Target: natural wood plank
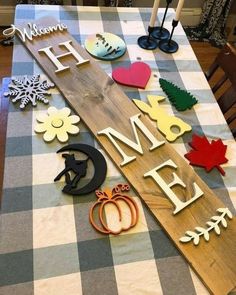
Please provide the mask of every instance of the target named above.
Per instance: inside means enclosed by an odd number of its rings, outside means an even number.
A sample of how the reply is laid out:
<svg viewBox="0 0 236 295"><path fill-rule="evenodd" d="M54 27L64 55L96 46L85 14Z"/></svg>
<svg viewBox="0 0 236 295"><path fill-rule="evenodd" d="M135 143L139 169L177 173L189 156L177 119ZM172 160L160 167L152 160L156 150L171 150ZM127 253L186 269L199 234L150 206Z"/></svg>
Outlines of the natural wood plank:
<svg viewBox="0 0 236 295"><path fill-rule="evenodd" d="M104 136L98 136L97 132L108 127L112 127L134 141L133 134L130 127L129 118L141 112L128 99L121 89L98 65L68 33L64 32L52 34L46 37L38 38L32 42L26 41L26 46L49 76L56 84L70 105L80 116L109 155L120 171L128 180L166 231L211 292L215 294L227 294L235 285L236 278L235 261L235 220L230 221L228 228L219 237L212 233L209 243L203 241L196 247L191 244L183 244L178 241L186 230L193 229L198 225L203 226L216 213L216 209L224 205L190 167L168 143L159 148L149 152L149 144L144 137L140 135L145 155L134 154L138 159L121 168L120 166L121 158L109 140ZM178 165L177 175L186 183L186 190L178 186L174 190L177 194L182 196L182 202L190 199L193 194L193 181L197 183L204 192L204 196L174 217L173 213L173 206L159 187L151 178L144 179L143 175L148 171L161 164L170 158ZM72 44L84 59L90 59L91 62L76 68L74 57L68 56L63 58L63 63L70 66L70 70L55 75L55 68L45 54L39 54L38 50L51 45L54 49L56 54L63 54L62 50L58 48L58 44L72 39ZM145 116L141 114L141 120L158 140L164 140L161 135ZM161 175L167 182L171 182L170 169L166 169ZM56 22L51 19L39 20L40 25L47 26ZM128 154L133 154L126 146L121 144L123 150Z"/></svg>

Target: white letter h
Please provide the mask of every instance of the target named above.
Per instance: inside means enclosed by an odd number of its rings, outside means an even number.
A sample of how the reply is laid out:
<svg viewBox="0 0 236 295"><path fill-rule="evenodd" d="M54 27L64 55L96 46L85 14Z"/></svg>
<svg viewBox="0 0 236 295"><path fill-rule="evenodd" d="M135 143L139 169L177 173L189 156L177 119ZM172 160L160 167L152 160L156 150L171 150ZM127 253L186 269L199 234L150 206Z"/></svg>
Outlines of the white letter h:
<svg viewBox="0 0 236 295"><path fill-rule="evenodd" d="M86 60L81 57L81 56L74 48L71 44L72 41L70 40L65 42L59 43L59 46L63 46L67 48L68 52L65 53L60 55L54 55L51 49L52 49L52 46L49 46L38 50L39 53L43 51L54 64L57 68L58 69L54 72L56 73L69 69L69 66L64 66L59 60L59 59L72 54L77 61L76 66L89 62L89 61L87 58Z"/></svg>

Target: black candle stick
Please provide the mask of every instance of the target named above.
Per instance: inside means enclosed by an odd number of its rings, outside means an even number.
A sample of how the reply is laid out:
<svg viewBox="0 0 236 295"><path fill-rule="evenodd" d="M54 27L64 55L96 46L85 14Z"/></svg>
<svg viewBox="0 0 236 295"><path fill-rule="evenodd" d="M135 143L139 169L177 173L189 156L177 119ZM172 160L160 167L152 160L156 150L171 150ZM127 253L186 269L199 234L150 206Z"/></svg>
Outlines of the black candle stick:
<svg viewBox="0 0 236 295"><path fill-rule="evenodd" d="M149 26L148 29L148 35L139 37L137 41L139 46L144 49L151 50L155 49L159 46L158 45L157 41L153 38L152 39L151 33L152 33L154 28Z"/></svg>
<svg viewBox="0 0 236 295"><path fill-rule="evenodd" d="M167 3L166 7L162 21L161 26L154 27L153 32L150 34L155 38L161 40L165 40L169 38L170 34L168 30L163 27L164 25L165 20L168 9L170 4L171 4L172 0L166 0Z"/></svg>
<svg viewBox="0 0 236 295"><path fill-rule="evenodd" d="M172 38L175 27L177 26L179 21L174 19L172 22L172 28L171 35L170 33L169 39L163 40L162 39L159 43L159 48L163 51L167 53L173 53L177 51L179 47L177 42L175 42Z"/></svg>

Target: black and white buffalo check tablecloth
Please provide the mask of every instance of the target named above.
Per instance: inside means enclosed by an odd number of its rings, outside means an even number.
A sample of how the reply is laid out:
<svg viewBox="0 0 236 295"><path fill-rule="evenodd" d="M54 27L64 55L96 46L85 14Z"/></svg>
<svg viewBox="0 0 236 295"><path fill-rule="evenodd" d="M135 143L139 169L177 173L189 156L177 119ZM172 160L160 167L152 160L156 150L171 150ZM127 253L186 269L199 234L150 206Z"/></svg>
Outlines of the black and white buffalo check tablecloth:
<svg viewBox="0 0 236 295"><path fill-rule="evenodd" d="M29 106L23 111L19 111L19 104L10 104L7 132L3 198L1 213L0 280L0 295L76 295L81 294L90 295L94 294L98 295L133 294L177 295L210 294L197 277L153 217L132 190L130 194L138 204L140 212L139 224L131 230L116 236L104 236L94 230L88 220L89 209L96 200L95 194L77 197L71 197L62 193L63 182L54 183L53 179L64 168L64 159L56 151L64 145L55 140L49 144L44 143L41 135L36 135L33 130L37 115L49 107L39 102L36 108ZM100 32L111 32L120 36L127 45L127 52L123 57L112 62L97 61L110 76L113 69L119 66L129 66L131 62L144 61L152 68L152 75L145 90L121 86L129 98L136 98L146 101L147 94L164 95L159 85L159 77L170 80L195 95L199 102L191 111L177 112L166 99L162 104L166 111L183 119L192 126L193 131L201 135L205 134L210 139L221 138L228 147L226 156L229 160L223 167L227 174L223 178L216 169L209 173L200 168L194 169L233 213L236 199L236 146L230 131L212 93L181 25L176 28L174 38L179 44L179 51L172 55L167 55L158 49L154 51L145 51L137 46L137 38L146 33L151 13L151 9L128 8L37 6L21 5L16 8L15 23L30 22L45 16L51 16L67 25L69 31L77 41L83 45L88 35ZM42 70L17 38L14 47L12 76L39 74L46 78ZM70 137L70 143L86 143L101 148L86 127L81 122L79 135ZM108 171L106 181L102 187L115 185L125 181L107 157ZM191 132L171 144L182 156L191 148L187 144L191 139ZM61 108L67 104L56 88L52 90L49 105ZM174 12L170 10L164 27L170 30ZM165 10L159 9L159 24Z"/></svg>

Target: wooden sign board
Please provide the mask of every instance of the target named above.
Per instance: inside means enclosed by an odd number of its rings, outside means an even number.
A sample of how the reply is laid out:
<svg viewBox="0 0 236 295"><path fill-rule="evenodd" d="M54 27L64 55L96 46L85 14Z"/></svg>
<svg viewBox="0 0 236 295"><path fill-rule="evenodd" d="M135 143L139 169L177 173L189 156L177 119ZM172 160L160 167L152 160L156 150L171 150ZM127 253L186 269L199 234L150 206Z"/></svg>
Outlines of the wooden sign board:
<svg viewBox="0 0 236 295"><path fill-rule="evenodd" d="M235 219L229 220L230 212L219 209L225 207L209 188L196 174L193 170L162 136L150 122L127 97L116 83L100 68L98 64L72 37L64 28L50 33L49 28L45 31L41 30L41 36L33 36L32 40L26 39L23 43L48 75L56 85L69 104L79 115L94 135L120 171L126 178L146 204L178 248L211 292L215 294L227 294L235 287L236 279L235 259L236 255L235 238ZM40 28L47 28L57 23L54 19L40 19L36 24ZM185 231L191 231L196 234L192 237L187 235L187 240L191 237L190 242L181 242L180 238L185 236ZM207 229L199 232L195 231L196 226ZM25 23L20 29L27 28L29 29ZM227 229L223 226L227 220L228 224ZM219 228L215 231L214 224L218 225ZM220 235L215 234L220 228ZM210 220L214 215L216 220Z"/></svg>

